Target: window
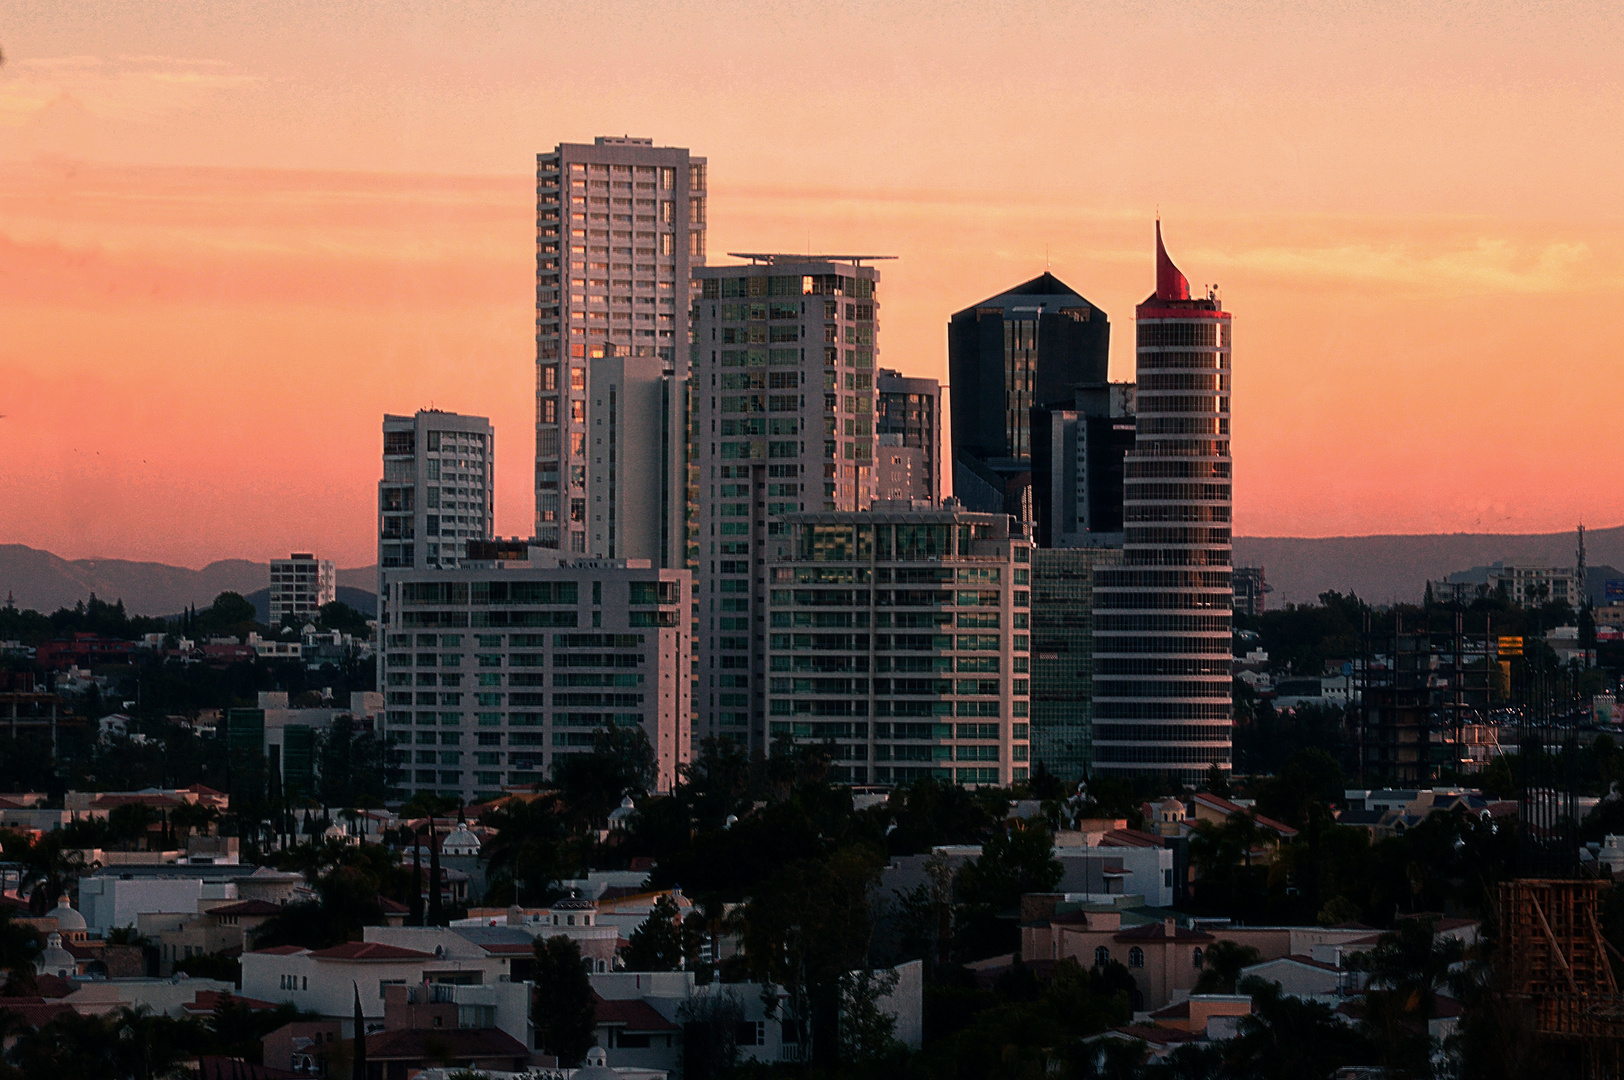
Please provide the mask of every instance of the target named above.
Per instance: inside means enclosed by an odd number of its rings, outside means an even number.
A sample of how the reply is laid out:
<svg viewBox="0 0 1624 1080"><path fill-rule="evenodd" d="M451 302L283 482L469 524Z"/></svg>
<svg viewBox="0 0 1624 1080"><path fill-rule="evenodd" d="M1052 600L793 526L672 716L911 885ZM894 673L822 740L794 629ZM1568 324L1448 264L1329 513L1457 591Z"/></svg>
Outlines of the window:
<svg viewBox="0 0 1624 1080"><path fill-rule="evenodd" d="M1094 966L1099 967L1105 967L1110 961L1110 956L1108 948L1102 946L1095 948L1094 961Z"/></svg>
<svg viewBox="0 0 1624 1080"><path fill-rule="evenodd" d="M1144 968L1144 953L1142 947L1134 946L1129 950L1129 968Z"/></svg>
<svg viewBox="0 0 1624 1080"><path fill-rule="evenodd" d="M1193 949L1191 957L1192 963L1192 967L1198 970L1202 968L1204 961L1203 950L1198 947Z"/></svg>

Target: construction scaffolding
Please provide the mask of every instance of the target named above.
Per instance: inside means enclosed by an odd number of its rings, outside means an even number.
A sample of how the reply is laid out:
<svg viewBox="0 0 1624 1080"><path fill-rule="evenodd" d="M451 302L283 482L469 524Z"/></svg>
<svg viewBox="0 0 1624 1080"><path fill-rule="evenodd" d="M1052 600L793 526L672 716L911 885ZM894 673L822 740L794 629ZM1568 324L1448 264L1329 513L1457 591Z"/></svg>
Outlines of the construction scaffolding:
<svg viewBox="0 0 1624 1080"><path fill-rule="evenodd" d="M1359 700L1358 750L1361 785L1379 778L1398 786L1427 787L1436 782L1444 770L1458 774L1474 767L1463 732L1470 726L1481 726L1488 721L1494 682L1493 650L1486 617L1481 632L1468 631L1464 613L1444 613L1447 629L1437 629L1438 613L1410 616L1415 625L1406 625L1404 614L1366 615L1358 676Z"/></svg>
<svg viewBox="0 0 1624 1080"><path fill-rule="evenodd" d="M1624 996L1620 995L1610 956L1618 955L1602 934L1598 917L1602 892L1612 884L1594 880L1524 878L1501 883L1499 958L1511 998L1525 1003L1538 1038L1553 1041L1552 1054L1562 1056L1570 1071L1564 1074L1600 1079L1624 1076Z"/></svg>

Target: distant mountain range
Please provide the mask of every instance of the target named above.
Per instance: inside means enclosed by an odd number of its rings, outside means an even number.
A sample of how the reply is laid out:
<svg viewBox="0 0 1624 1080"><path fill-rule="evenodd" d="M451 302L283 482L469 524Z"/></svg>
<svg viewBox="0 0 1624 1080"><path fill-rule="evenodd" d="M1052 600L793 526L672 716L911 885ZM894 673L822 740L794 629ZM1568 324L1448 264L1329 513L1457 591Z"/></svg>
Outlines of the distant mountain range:
<svg viewBox="0 0 1624 1080"><path fill-rule="evenodd" d="M1373 603L1420 600L1427 580L1499 561L1524 561L1573 566L1576 537L1574 532L1544 534L1455 534L1312 538L1235 538L1235 563L1239 566L1263 566L1273 591L1268 598L1269 607L1312 602L1324 591L1352 592ZM87 598L92 593L108 601L122 600L130 614L169 615L193 605L206 608L220 591L239 591L265 613L268 589L269 563L222 559L199 570L126 560L64 560L48 552L13 544L0 546L0 594L10 593L18 606L48 612ZM1624 564L1624 528L1590 529L1586 538L1592 593L1599 592L1602 578L1624 575L1610 568ZM339 598L370 615L375 611L376 568L369 566L338 570Z"/></svg>
<svg viewBox="0 0 1624 1080"><path fill-rule="evenodd" d="M1421 600L1428 580L1496 562L1529 562L1571 567L1575 564L1576 532L1546 534L1454 534L1313 538L1235 538L1235 566L1264 566L1266 580L1274 589L1266 601L1269 607L1312 602L1324 591L1352 592L1373 604ZM1586 531L1587 566L1596 570L1624 565L1624 526ZM1599 591L1604 572L1590 575L1593 593Z"/></svg>
<svg viewBox="0 0 1624 1080"><path fill-rule="evenodd" d="M0 545L0 602L9 594L18 607L48 612L86 600L92 593L109 602L123 600L127 612L133 615L164 616L182 612L187 606L208 607L219 593L232 590L255 602L255 593L266 593L256 601L263 618L268 612L269 564L237 559L216 561L198 570L152 562L106 559L66 560L48 552L17 544ZM339 598L371 615L375 609L376 569L369 567L338 570Z"/></svg>

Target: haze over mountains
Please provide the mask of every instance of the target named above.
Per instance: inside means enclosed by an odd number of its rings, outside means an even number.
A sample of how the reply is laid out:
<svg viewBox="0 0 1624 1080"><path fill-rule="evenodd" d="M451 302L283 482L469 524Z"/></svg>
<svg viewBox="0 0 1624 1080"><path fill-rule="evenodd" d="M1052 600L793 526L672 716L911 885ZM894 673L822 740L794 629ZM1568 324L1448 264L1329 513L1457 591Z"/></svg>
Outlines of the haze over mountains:
<svg viewBox="0 0 1624 1080"><path fill-rule="evenodd" d="M256 592L269 592L269 564L238 559L216 561L198 570L158 563L113 559L65 560L51 553L18 544L0 545L0 599L9 594L18 607L49 612L85 599L92 593L109 602L123 600L127 613L162 617L180 612L191 604L206 608L221 591L235 591L254 601ZM356 607L364 600L366 612L372 613L377 574L373 566L338 570L339 598ZM263 598L256 605L265 612L267 605Z"/></svg>
<svg viewBox="0 0 1624 1080"><path fill-rule="evenodd" d="M1521 561L1573 566L1576 538L1573 532L1546 534L1451 534L1316 538L1280 537L1234 539L1235 564L1264 566L1270 586L1269 607L1311 602L1324 590L1351 591L1373 603L1420 600L1427 580L1497 561ZM252 595L268 588L269 564L239 559L219 560L197 570L158 563L115 559L68 560L19 544L0 545L0 596L10 594L18 606L47 612L82 601L92 593L108 601L122 600L130 614L167 615L182 611L187 605L208 606L221 591L237 591L264 606L264 598ZM1624 566L1624 526L1590 530L1586 539L1589 566ZM339 569L340 599L371 613L376 582L374 566Z"/></svg>

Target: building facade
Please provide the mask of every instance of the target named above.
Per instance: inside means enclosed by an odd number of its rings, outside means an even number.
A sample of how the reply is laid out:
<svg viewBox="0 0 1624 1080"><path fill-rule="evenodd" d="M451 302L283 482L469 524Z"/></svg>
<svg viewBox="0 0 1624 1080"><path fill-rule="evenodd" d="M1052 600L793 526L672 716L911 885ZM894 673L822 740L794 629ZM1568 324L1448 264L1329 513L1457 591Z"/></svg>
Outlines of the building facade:
<svg viewBox="0 0 1624 1080"><path fill-rule="evenodd" d="M1121 565L1122 549L1105 547L1058 549L1038 547L1032 552L1031 759L1065 782L1072 783L1085 777L1092 763L1093 637L1093 578L1096 567Z"/></svg>
<svg viewBox="0 0 1624 1080"><path fill-rule="evenodd" d="M1047 272L1029 282L954 314L949 325L949 360L952 407L953 486L955 496L970 510L1008 514L1031 526L1040 519L1036 501L1048 495L1032 487L1033 435L1030 416L1034 407L1070 405L1077 386L1107 382L1109 326L1105 313Z"/></svg>
<svg viewBox="0 0 1624 1080"><path fill-rule="evenodd" d="M876 497L883 500L920 500L935 504L942 498L940 483L941 439L941 388L938 380L903 376L894 370L879 370L876 379Z"/></svg>
<svg viewBox="0 0 1624 1080"><path fill-rule="evenodd" d="M1439 602L1468 604L1484 596L1498 596L1522 607L1536 607L1546 603L1564 603L1574 608L1584 602L1586 595L1582 571L1576 568L1544 564L1496 562L1490 566L1452 573L1441 580L1430 582L1434 599Z"/></svg>
<svg viewBox="0 0 1624 1080"><path fill-rule="evenodd" d="M834 777L852 783L903 783L928 776L964 784L1009 784L1029 777L1029 677L1032 550L1030 536L1006 516L876 502L869 512L816 512L786 515L769 557L767 699L771 739L826 746L834 757Z"/></svg>
<svg viewBox="0 0 1624 1080"><path fill-rule="evenodd" d="M1266 594L1273 589L1267 584L1265 570L1261 565L1256 567L1237 567L1233 569L1234 611L1239 614L1257 618L1266 612Z"/></svg>
<svg viewBox="0 0 1624 1080"><path fill-rule="evenodd" d="M336 570L333 560L318 560L312 553L293 553L286 559L273 560L270 567L269 621L273 627L279 624L284 616L306 621L315 617L322 606L336 600Z"/></svg>
<svg viewBox="0 0 1624 1080"><path fill-rule="evenodd" d="M766 556L768 543L782 534L781 515L806 511L851 512L868 507L876 495L875 442L878 272L857 258L765 254L748 256L750 263L695 269L703 293L696 306L692 352L693 542L691 557L696 574L698 662L695 690L701 737L725 738L751 748L766 749Z"/></svg>
<svg viewBox="0 0 1624 1080"><path fill-rule="evenodd" d="M587 483L584 496L571 496L569 518L587 524L587 550L597 557L646 559L659 568L685 567L687 559L687 479L686 380L673 374L668 362L656 357L623 356L609 349L607 355L589 360Z"/></svg>
<svg viewBox="0 0 1624 1080"><path fill-rule="evenodd" d="M1137 308L1137 425L1135 446L1125 459L1123 564L1095 571L1093 763L1097 774L1153 773L1185 781L1200 781L1211 766L1230 769L1232 712L1231 563L1232 459L1230 453L1230 316L1213 296L1191 300L1187 281L1165 253L1157 223L1157 291Z"/></svg>
<svg viewBox="0 0 1624 1080"><path fill-rule="evenodd" d="M472 802L499 795L503 787L546 780L559 756L591 751L596 730L640 726L655 752L658 789L668 791L688 757L691 575L685 570L651 568L645 560L561 560L547 549L531 548L527 561L494 561L449 569L393 573L388 576L380 664L385 700L386 731L396 748L394 786L405 792L427 791Z"/></svg>
<svg viewBox="0 0 1624 1080"><path fill-rule="evenodd" d="M409 568L418 570L457 566L466 555L468 541L491 537L494 525L494 430L486 418L425 409L412 416L385 415L383 423L383 477L379 485L379 548L380 592L384 571Z"/></svg>
<svg viewBox="0 0 1624 1080"><path fill-rule="evenodd" d="M610 466L597 449L595 425L588 426L589 402L605 396L594 392L595 361L610 357L654 362L678 381L687 377L691 269L705 263L705 161L682 148L654 146L650 138L598 137L592 145L564 143L537 157L536 414L536 540L543 546L577 554L608 555L608 529L599 530L588 511L589 477ZM657 551L627 551L617 557L661 559Z"/></svg>
<svg viewBox="0 0 1624 1080"><path fill-rule="evenodd" d="M1039 407L1032 409L1032 484L1040 496L1035 500L1037 540L1041 546L1064 548L1096 546L1120 546L1123 540L1123 478L1125 457L1134 444L1136 433L1135 411L1136 389L1134 383L1105 383L1077 388L1073 402L1067 407Z"/></svg>

